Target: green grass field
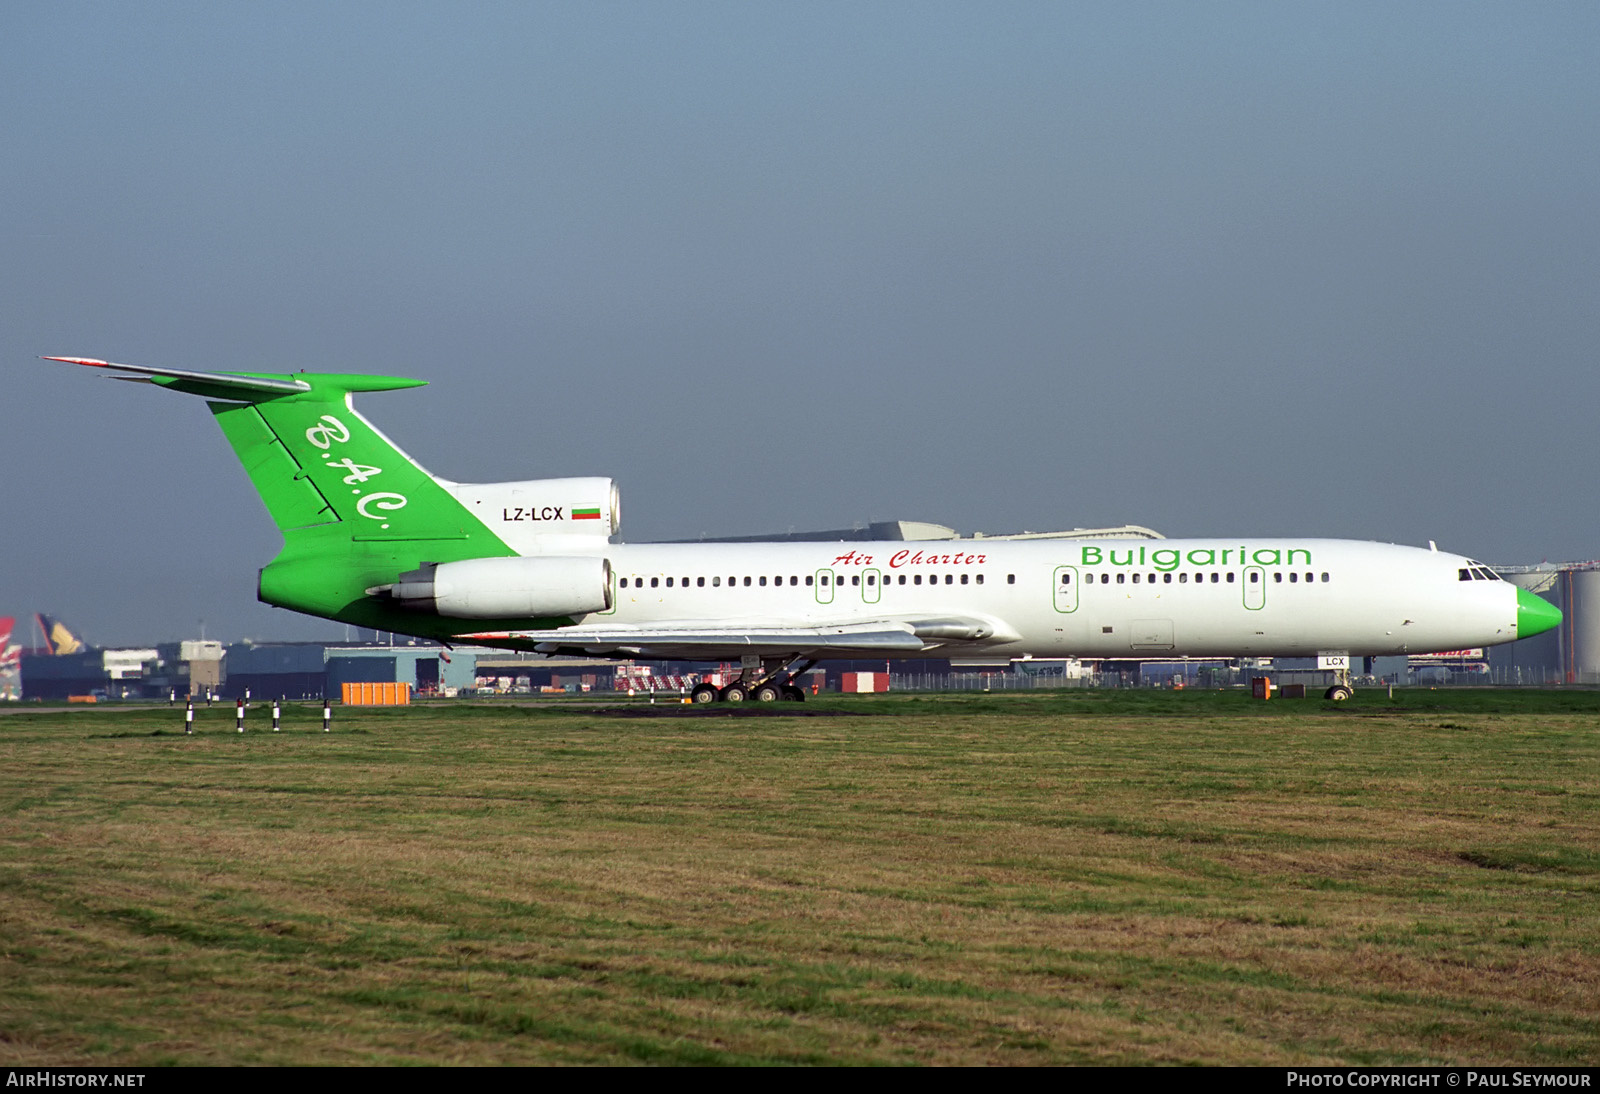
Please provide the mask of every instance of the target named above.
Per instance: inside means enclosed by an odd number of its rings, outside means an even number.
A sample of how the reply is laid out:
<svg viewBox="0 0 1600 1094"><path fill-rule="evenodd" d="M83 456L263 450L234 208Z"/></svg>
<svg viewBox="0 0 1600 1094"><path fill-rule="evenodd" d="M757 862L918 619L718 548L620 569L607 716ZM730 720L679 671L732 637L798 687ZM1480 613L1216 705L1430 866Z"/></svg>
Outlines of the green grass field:
<svg viewBox="0 0 1600 1094"><path fill-rule="evenodd" d="M170 708L34 713L0 717L0 1064L729 1063L1595 1064L1600 1058L1600 696L1593 692L1411 691L1335 705L1316 700L1255 703L1236 693L1095 692L840 698L762 708L464 704L338 711L333 734L320 733L320 708L290 708L280 735L254 709L248 734L234 734L231 706L201 713L194 738Z"/></svg>

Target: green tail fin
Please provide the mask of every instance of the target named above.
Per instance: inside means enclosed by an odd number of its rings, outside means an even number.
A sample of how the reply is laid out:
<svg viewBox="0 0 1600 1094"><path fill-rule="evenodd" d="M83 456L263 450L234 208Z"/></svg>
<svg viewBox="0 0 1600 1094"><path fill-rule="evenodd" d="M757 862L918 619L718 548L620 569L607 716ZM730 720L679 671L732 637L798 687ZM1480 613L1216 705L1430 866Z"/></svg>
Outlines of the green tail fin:
<svg viewBox="0 0 1600 1094"><path fill-rule="evenodd" d="M359 625L446 637L461 624L409 613L365 592L426 564L517 554L455 498L448 485L434 478L352 408L352 394L423 386L424 380L351 374L274 374L205 372L113 363L97 359L50 357L58 361L134 374L130 379L204 397L284 538L283 551L261 571L258 596L267 603ZM494 621L474 621L480 628Z"/></svg>
<svg viewBox="0 0 1600 1094"><path fill-rule="evenodd" d="M368 592L428 563L507 557L516 553L455 497L450 484L433 477L356 411L349 398L357 392L386 392L425 384L405 377L333 373L196 373L187 369L126 365L83 357L44 358L134 375L118 377L204 397L283 537L283 550L262 571L258 594L267 604L363 626L447 639L467 628L485 629L527 621L456 621L410 612Z"/></svg>
<svg viewBox="0 0 1600 1094"><path fill-rule="evenodd" d="M248 401L210 401L210 408L278 527L285 533L336 524L350 541L423 540L460 541L488 537L494 542L478 544L478 553L502 554L505 547L436 480L367 421L351 406L351 392L418 386L420 382L395 378L300 374L309 390L283 395L252 395ZM189 386L179 381L168 386Z"/></svg>
<svg viewBox="0 0 1600 1094"><path fill-rule="evenodd" d="M515 554L455 498L446 487L418 465L352 407L351 393L418 386L419 382L397 378L319 374L295 374L308 390L287 394L254 393L245 400L211 401L209 406L286 541L282 553L261 572L259 596L268 603L360 624L416 632L421 621L414 616L393 618L394 608L366 596L365 589L384 584L425 563ZM180 379L167 386L187 387Z"/></svg>

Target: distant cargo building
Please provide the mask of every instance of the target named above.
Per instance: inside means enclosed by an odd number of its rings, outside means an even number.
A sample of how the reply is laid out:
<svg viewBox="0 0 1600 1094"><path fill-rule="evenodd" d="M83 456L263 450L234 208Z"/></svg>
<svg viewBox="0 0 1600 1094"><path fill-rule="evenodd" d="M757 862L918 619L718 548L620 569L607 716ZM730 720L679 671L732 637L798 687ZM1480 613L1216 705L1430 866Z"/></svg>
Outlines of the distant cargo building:
<svg viewBox="0 0 1600 1094"><path fill-rule="evenodd" d="M161 698L171 695L203 694L208 687L214 692L220 683L223 648L218 642L173 642L150 648L101 649L80 647L77 652L53 654L29 652L21 655L21 686L23 698L61 700L80 695L108 699Z"/></svg>
<svg viewBox="0 0 1600 1094"><path fill-rule="evenodd" d="M354 645L336 646L319 643L239 644L227 647L225 697L241 697L248 691L252 697L316 698L338 697L346 683L406 683L420 697L473 686L475 658L470 651L449 651L434 645Z"/></svg>
<svg viewBox="0 0 1600 1094"><path fill-rule="evenodd" d="M324 643L237 643L228 645L224 661L225 675L222 693L226 698L243 698L247 693L253 697L322 698L327 695L326 658Z"/></svg>
<svg viewBox="0 0 1600 1094"><path fill-rule="evenodd" d="M21 692L24 699L66 700L70 697L91 695L111 697L111 675L105 666L105 651L91 649L81 652L57 655L24 652L21 657Z"/></svg>

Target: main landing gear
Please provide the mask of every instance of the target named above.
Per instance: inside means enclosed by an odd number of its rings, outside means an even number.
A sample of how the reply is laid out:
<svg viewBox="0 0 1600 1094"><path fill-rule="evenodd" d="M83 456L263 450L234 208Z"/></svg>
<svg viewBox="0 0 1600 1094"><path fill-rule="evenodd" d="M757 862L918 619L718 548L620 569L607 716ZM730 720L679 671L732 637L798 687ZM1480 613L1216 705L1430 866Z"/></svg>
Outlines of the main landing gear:
<svg viewBox="0 0 1600 1094"><path fill-rule="evenodd" d="M753 701L761 703L780 701L804 701L804 691L792 681L814 666L816 659L798 658L788 661L781 659L767 659L751 656L742 659L742 670L737 680L720 689L709 683L698 684L691 692L690 697L694 704Z"/></svg>

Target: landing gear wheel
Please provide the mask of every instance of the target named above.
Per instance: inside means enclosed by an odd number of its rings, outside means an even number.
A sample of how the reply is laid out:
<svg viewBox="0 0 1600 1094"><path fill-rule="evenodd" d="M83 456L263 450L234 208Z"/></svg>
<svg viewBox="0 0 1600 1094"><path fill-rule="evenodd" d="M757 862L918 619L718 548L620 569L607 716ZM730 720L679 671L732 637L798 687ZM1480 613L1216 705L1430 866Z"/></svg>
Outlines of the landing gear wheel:
<svg viewBox="0 0 1600 1094"><path fill-rule="evenodd" d="M743 702L749 697L749 693L743 685L737 684L732 684L722 690L719 697L722 701L732 703Z"/></svg>
<svg viewBox="0 0 1600 1094"><path fill-rule="evenodd" d="M785 685L782 689L782 698L789 701L802 702L805 698L805 693L799 686L792 685Z"/></svg>
<svg viewBox="0 0 1600 1094"><path fill-rule="evenodd" d="M760 685L753 690L752 697L758 702L766 703L778 701L782 696L781 690L778 685L768 683Z"/></svg>
<svg viewBox="0 0 1600 1094"><path fill-rule="evenodd" d="M1324 699L1332 701L1344 701L1350 699L1353 695L1353 689L1345 685L1334 685L1325 692Z"/></svg>
<svg viewBox="0 0 1600 1094"><path fill-rule="evenodd" d="M695 704L709 704L717 701L719 697L718 689L714 685L703 683L696 686L691 692L691 702Z"/></svg>

